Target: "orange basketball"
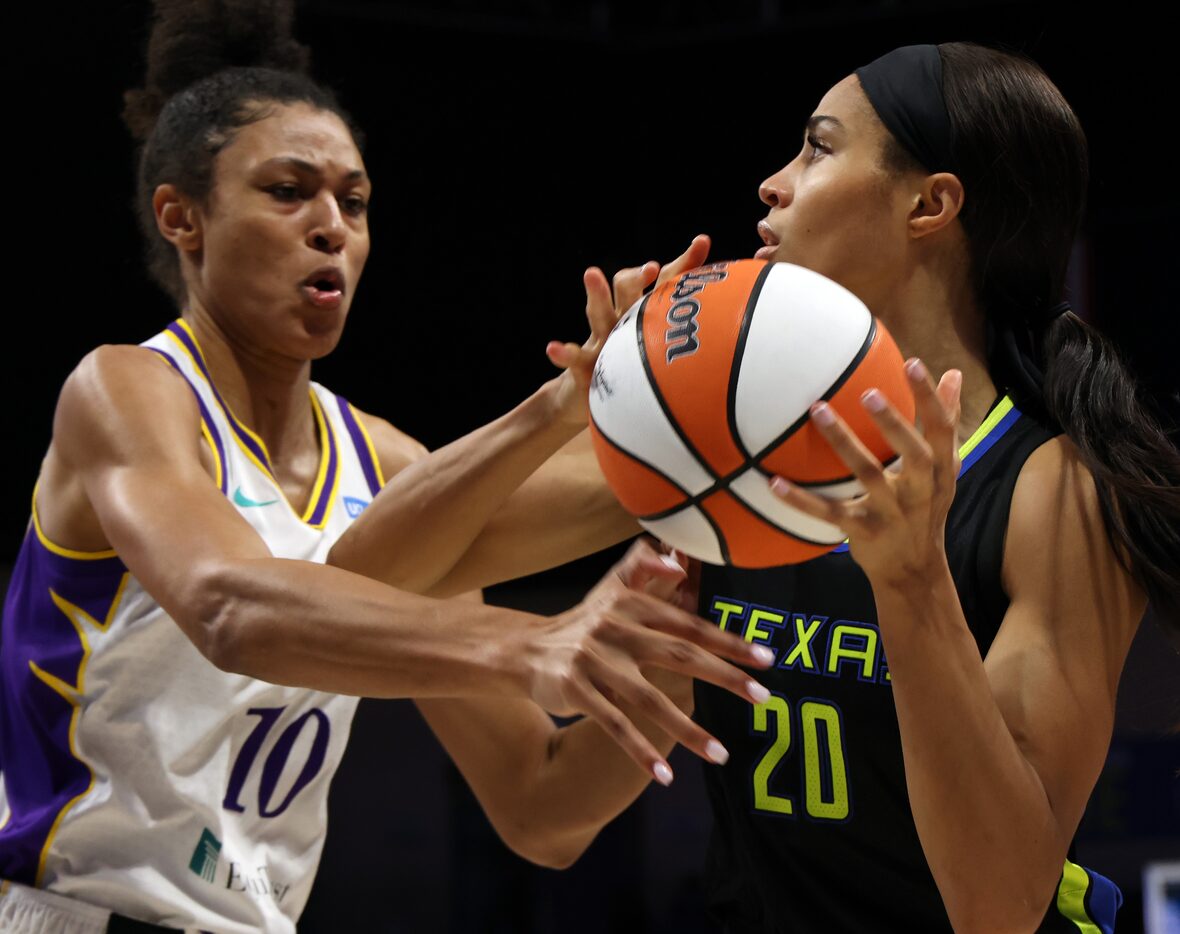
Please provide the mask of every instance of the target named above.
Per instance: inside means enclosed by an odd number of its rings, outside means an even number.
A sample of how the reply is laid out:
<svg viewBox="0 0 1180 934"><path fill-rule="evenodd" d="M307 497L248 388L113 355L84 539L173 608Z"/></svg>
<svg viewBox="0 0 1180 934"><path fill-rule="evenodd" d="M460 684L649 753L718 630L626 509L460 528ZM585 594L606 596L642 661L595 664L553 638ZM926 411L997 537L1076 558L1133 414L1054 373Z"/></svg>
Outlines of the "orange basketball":
<svg viewBox="0 0 1180 934"><path fill-rule="evenodd" d="M590 394L591 432L599 463L618 500L655 536L690 555L711 563L754 568L801 562L825 554L844 540L844 532L785 505L768 487L775 473L827 497L850 497L863 490L808 418L810 405L819 399L829 402L883 464L896 457L859 401L864 390L877 387L908 420L914 419L914 404L899 351L885 328L851 292L819 274L792 264L740 259L691 270L653 290L625 313L605 344L594 372Z"/></svg>

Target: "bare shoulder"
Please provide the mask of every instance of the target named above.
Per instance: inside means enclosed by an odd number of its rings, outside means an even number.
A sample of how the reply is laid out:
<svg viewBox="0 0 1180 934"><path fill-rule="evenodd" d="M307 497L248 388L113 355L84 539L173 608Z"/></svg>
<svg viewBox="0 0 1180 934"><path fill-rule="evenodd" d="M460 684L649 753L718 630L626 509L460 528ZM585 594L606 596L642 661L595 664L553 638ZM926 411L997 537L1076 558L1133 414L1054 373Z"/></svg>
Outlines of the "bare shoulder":
<svg viewBox="0 0 1180 934"><path fill-rule="evenodd" d="M1003 583L1014 604L1032 611L1019 615L1044 627L1049 640L1068 658L1081 645L1088 647L1084 657L1105 667L1105 675L1113 690L1131 640L1146 605L1146 597L1119 559L1106 532L1096 483L1074 443L1063 435L1049 440L1030 455L1020 473L1012 499L1003 559Z"/></svg>
<svg viewBox="0 0 1180 934"><path fill-rule="evenodd" d="M190 447L198 457L199 410L183 378L156 354L134 345L104 345L88 353L65 381L56 407L51 443L41 466L36 507L42 531L53 541L73 549L85 551L105 550L109 545L85 490L88 473L131 461L149 449L179 453ZM192 444L176 446L177 439L188 439ZM160 418L161 411L168 411L169 418Z"/></svg>
<svg viewBox="0 0 1180 934"><path fill-rule="evenodd" d="M369 435L377 455L384 478L387 481L410 464L428 454L427 448L411 436L392 425L389 421L354 408L355 412Z"/></svg>

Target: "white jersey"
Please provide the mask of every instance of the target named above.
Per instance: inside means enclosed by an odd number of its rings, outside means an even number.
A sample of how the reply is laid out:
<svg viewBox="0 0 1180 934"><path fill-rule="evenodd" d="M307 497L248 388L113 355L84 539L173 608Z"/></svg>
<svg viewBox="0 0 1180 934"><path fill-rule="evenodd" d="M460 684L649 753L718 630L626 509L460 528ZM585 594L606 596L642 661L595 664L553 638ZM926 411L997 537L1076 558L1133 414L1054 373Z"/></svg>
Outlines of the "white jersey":
<svg viewBox="0 0 1180 934"><path fill-rule="evenodd" d="M346 743L357 698L275 685L219 670L204 658L113 552L83 553L56 546L40 531L34 500L33 522L20 554L5 605L0 657L0 877L165 926L221 932L291 932L308 897L325 836L327 790ZM264 443L233 415L213 384L193 333L181 320L142 345L162 355L188 381L200 405L203 434L217 465L215 483L278 557L323 562L330 547L383 484L376 455L358 418L347 402L313 382L311 398L323 457L309 504L301 515L290 506L273 476Z"/></svg>

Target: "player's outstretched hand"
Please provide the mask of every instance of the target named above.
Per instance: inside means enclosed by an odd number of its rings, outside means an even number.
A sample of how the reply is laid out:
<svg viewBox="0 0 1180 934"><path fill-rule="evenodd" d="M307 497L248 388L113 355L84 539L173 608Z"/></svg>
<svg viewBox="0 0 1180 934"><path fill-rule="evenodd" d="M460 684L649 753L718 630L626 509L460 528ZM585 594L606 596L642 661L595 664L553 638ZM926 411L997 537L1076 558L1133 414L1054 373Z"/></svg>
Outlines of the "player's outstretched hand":
<svg viewBox="0 0 1180 934"><path fill-rule="evenodd" d="M827 500L775 476L771 489L788 504L812 516L842 528L848 536L850 552L876 587L902 583L911 575L945 565L945 522L953 498L959 466L957 434L962 376L960 370L947 370L937 385L921 361L914 357L905 365L921 428L911 424L875 389L865 392L861 401L888 442L901 457L901 470L886 470L832 408L820 401L811 407L811 420L867 492L850 500Z"/></svg>
<svg viewBox="0 0 1180 934"><path fill-rule="evenodd" d="M601 349L619 317L641 297L645 289L653 283L658 286L669 279L704 263L711 245L710 237L698 234L684 252L669 264L661 266L654 261L618 271L610 284L601 269L592 266L583 274L587 299L586 314L591 333L586 342L580 346L575 343L550 342L545 350L550 361L565 371L560 399L563 414L582 425L588 417L587 397L594 367Z"/></svg>
<svg viewBox="0 0 1180 934"><path fill-rule="evenodd" d="M713 683L751 702L762 703L769 697L765 688L727 660L765 669L773 659L767 648L753 645L645 591L654 582L671 591L686 574L673 560L656 552L648 543L639 540L577 607L557 616L529 643L527 661L532 698L551 713L566 716L582 713L593 718L646 771L665 785L673 776L666 761L619 707L623 702L643 714L681 744L711 762L723 763L729 757L723 746L642 675L641 665L663 668Z"/></svg>

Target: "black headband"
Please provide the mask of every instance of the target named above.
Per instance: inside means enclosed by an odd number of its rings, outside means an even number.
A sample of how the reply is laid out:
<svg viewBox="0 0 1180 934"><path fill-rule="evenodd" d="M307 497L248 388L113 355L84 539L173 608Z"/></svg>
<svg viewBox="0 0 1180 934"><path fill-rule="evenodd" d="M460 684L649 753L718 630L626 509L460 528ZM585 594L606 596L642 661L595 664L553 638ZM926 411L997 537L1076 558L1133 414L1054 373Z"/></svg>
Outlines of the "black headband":
<svg viewBox="0 0 1180 934"><path fill-rule="evenodd" d="M863 90L883 123L902 146L909 152L930 172L955 171L951 149L951 125L942 91L942 62L936 45L913 45L896 49L855 71Z"/></svg>

